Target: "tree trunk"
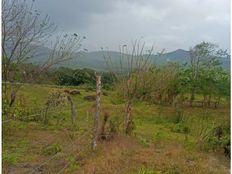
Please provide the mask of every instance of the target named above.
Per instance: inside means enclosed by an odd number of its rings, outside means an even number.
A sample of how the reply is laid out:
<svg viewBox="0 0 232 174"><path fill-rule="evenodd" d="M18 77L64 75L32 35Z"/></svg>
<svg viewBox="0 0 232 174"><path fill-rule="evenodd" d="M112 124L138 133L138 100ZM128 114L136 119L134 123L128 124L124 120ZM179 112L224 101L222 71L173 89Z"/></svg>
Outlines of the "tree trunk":
<svg viewBox="0 0 232 174"><path fill-rule="evenodd" d="M93 149L96 149L97 145L98 135L99 119L100 107L100 103L101 87L101 76L97 75L96 76L96 109L94 121L94 134L93 145Z"/></svg>

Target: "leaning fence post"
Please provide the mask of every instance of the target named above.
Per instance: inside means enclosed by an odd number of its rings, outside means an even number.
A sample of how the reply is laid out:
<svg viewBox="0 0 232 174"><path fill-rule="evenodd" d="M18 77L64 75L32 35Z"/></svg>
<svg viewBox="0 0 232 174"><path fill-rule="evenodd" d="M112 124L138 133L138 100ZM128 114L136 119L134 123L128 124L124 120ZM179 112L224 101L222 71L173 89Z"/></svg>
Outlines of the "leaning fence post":
<svg viewBox="0 0 232 174"><path fill-rule="evenodd" d="M94 132L93 145L93 149L96 149L97 145L98 135L99 119L100 107L100 103L101 87L101 77L100 75L96 75L96 108L94 120Z"/></svg>

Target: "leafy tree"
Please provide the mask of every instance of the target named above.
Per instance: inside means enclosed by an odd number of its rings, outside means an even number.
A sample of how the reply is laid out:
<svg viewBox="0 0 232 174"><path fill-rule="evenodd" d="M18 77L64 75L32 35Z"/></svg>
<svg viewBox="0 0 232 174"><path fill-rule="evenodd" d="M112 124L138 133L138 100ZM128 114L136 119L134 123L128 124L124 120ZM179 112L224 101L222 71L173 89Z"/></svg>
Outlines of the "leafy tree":
<svg viewBox="0 0 232 174"><path fill-rule="evenodd" d="M211 43L203 42L199 44L190 49L190 65L189 67L190 71L189 75L190 91L191 94L190 99L190 103L192 106L192 103L195 98L196 91L197 93L203 81L205 83L208 87L212 87L212 82L213 84L212 78L211 78L216 69L221 65L219 58L227 53L226 52L219 49L217 45ZM212 91L213 89L208 88L209 91ZM203 79L200 78L204 77L203 78Z"/></svg>

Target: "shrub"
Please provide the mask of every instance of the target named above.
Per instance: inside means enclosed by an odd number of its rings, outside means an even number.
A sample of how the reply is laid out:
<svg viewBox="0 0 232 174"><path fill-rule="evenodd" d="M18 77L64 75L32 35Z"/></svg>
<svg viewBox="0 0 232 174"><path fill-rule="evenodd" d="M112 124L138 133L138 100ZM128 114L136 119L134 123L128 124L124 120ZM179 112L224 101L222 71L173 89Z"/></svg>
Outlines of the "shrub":
<svg viewBox="0 0 232 174"><path fill-rule="evenodd" d="M230 134L228 130L229 130L228 125L218 125L220 126L215 126L211 131L208 137L207 136L206 147L207 149L211 149L213 150L220 149L224 149L225 155L228 156L228 152L230 149Z"/></svg>

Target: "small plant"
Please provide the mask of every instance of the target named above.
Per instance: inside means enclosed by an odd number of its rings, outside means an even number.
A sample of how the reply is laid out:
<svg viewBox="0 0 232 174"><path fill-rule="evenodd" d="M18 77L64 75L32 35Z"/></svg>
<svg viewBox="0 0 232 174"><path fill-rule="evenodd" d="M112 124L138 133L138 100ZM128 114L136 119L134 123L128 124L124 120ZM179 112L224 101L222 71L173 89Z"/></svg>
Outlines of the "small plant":
<svg viewBox="0 0 232 174"><path fill-rule="evenodd" d="M62 151L62 149L60 145L58 144L54 144L46 146L42 149L42 154L46 156L54 155L57 154L57 153Z"/></svg>
<svg viewBox="0 0 232 174"><path fill-rule="evenodd" d="M149 147L150 145L150 141L148 139L141 136L139 136L138 139L139 139L139 143L143 145L145 147Z"/></svg>
<svg viewBox="0 0 232 174"><path fill-rule="evenodd" d="M103 89L102 95L104 96L108 96L108 92L104 90Z"/></svg>
<svg viewBox="0 0 232 174"><path fill-rule="evenodd" d="M139 171L135 173L140 174L161 174L161 172L160 171L156 171L152 169L148 168L144 168L146 167L143 168L138 170Z"/></svg>
<svg viewBox="0 0 232 174"><path fill-rule="evenodd" d="M69 169L71 171L77 170L80 166L75 156L73 155L69 155L66 159L68 163Z"/></svg>
<svg viewBox="0 0 232 174"><path fill-rule="evenodd" d="M18 155L14 153L4 152L3 151L2 158L3 163L4 163L8 165L15 165L17 163L18 159Z"/></svg>
<svg viewBox="0 0 232 174"><path fill-rule="evenodd" d="M136 128L136 126L134 120L130 120L129 122L130 122L126 132L127 132L128 135L131 135Z"/></svg>
<svg viewBox="0 0 232 174"><path fill-rule="evenodd" d="M175 124L171 129L171 131L178 133L181 133L186 134L190 133L190 128L182 123L177 123L179 124Z"/></svg>
<svg viewBox="0 0 232 174"><path fill-rule="evenodd" d="M119 132L119 128L121 123L119 119L119 117L114 117L109 120L110 124L110 133L113 134L118 133Z"/></svg>
<svg viewBox="0 0 232 174"><path fill-rule="evenodd" d="M183 111L182 110L178 110L174 113L176 114L173 116L171 121L176 124L180 123L183 119Z"/></svg>

